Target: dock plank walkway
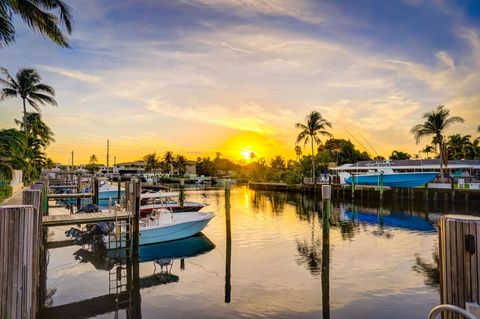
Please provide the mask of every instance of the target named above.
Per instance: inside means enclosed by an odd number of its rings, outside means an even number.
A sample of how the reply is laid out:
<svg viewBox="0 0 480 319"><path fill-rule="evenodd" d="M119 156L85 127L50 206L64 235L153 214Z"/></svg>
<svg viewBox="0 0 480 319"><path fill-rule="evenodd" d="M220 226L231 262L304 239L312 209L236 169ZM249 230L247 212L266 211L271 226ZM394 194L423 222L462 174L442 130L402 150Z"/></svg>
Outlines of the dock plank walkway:
<svg viewBox="0 0 480 319"><path fill-rule="evenodd" d="M74 193L70 194L48 194L47 197L49 199L62 199L81 198L88 198L93 197L94 194L92 193Z"/></svg>
<svg viewBox="0 0 480 319"><path fill-rule="evenodd" d="M42 221L43 226L49 226L72 225L79 224L100 222L104 221L127 220L130 215L128 212L100 212L98 213L70 214L43 216Z"/></svg>

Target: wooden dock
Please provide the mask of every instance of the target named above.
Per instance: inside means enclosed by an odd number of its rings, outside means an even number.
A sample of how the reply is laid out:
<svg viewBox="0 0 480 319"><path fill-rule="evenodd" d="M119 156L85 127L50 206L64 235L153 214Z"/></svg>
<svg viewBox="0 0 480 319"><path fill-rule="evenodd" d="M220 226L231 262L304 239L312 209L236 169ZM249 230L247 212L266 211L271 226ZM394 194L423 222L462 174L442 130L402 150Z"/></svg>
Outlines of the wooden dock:
<svg viewBox="0 0 480 319"><path fill-rule="evenodd" d="M128 220L132 215L128 212L100 212L96 213L69 214L42 216L42 225L47 227L51 226L72 225L80 224L93 223L107 221Z"/></svg>
<svg viewBox="0 0 480 319"><path fill-rule="evenodd" d="M75 199L73 198L79 199L86 198L90 198L94 196L94 193L73 193L71 194L48 194L47 197L49 199Z"/></svg>

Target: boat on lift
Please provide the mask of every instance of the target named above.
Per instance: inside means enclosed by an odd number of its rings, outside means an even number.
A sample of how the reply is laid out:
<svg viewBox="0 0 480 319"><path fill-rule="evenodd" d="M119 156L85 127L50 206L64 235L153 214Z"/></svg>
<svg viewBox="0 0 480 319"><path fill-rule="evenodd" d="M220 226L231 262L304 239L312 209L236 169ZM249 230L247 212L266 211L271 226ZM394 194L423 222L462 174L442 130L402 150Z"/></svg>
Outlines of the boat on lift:
<svg viewBox="0 0 480 319"><path fill-rule="evenodd" d="M437 172L394 172L387 162L383 166L369 167L367 172L352 175L345 172L339 174L345 183L350 184L369 186L385 186L393 188L412 188L422 186L434 180L437 176Z"/></svg>

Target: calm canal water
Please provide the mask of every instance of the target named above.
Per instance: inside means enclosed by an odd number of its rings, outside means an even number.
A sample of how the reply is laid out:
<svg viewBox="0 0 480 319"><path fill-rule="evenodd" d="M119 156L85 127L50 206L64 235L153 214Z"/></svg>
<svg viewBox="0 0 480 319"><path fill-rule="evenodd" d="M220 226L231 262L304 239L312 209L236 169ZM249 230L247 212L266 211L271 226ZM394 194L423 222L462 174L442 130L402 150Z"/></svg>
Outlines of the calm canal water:
<svg viewBox="0 0 480 319"><path fill-rule="evenodd" d="M291 194L253 191L245 187L234 187L230 195L231 244L228 250L224 190L191 191L186 193L186 200L201 201L210 204L204 210L213 211L217 214L201 235L178 243L172 242L142 249L139 263L140 297L131 301L134 307L140 305L129 317L156 318L420 318L425 318L432 307L439 303L437 252L437 232L434 225L441 213L416 212L411 208L370 207L345 203L333 203L329 243L323 239L322 230L321 202L311 197ZM50 317L55 313L62 318L80 318L94 315L98 318L127 318L127 311L110 299L101 297L116 292L116 267L104 257L76 246L50 249L47 277L47 305L51 312L44 315ZM50 228L50 239L62 240L66 228Z"/></svg>

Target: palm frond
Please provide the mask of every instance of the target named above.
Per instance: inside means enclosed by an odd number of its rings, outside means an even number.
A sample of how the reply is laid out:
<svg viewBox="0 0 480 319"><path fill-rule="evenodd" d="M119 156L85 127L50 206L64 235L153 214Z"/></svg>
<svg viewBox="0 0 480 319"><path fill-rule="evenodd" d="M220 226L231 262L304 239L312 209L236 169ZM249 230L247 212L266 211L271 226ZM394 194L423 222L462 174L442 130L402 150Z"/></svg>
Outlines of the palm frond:
<svg viewBox="0 0 480 319"><path fill-rule="evenodd" d="M46 93L46 94L54 96L55 94L55 90L50 86L42 83L38 83L40 84L37 84L32 87L32 91L38 93Z"/></svg>
<svg viewBox="0 0 480 319"><path fill-rule="evenodd" d="M42 5L45 8L50 10L54 9L58 9L60 14L60 24L64 25L69 35L72 31L73 18L71 12L71 7L65 4L63 1L59 0L39 0L38 3Z"/></svg>
<svg viewBox="0 0 480 319"><path fill-rule="evenodd" d="M48 95L40 93L37 93L31 92L29 95L30 100L34 100L34 101L39 103L43 105L45 104L49 104L55 106L57 106L57 104L56 100L52 97Z"/></svg>
<svg viewBox="0 0 480 319"><path fill-rule="evenodd" d="M0 0L0 47L7 46L15 41L15 30L12 22L11 15L7 7L6 1Z"/></svg>
<svg viewBox="0 0 480 319"><path fill-rule="evenodd" d="M10 7L12 11L19 15L28 25L32 29L46 36L59 45L65 47L70 47L65 37L62 33L57 24L58 18L51 13L42 11L38 6L37 8L38 1L20 0L9 1Z"/></svg>
<svg viewBox="0 0 480 319"><path fill-rule="evenodd" d="M9 88L3 88L0 92L0 101L2 101L8 98L18 97L17 96L17 91L13 89Z"/></svg>
<svg viewBox="0 0 480 319"><path fill-rule="evenodd" d="M29 104L38 112L41 112L41 110L39 106L34 100L28 98L26 99Z"/></svg>

